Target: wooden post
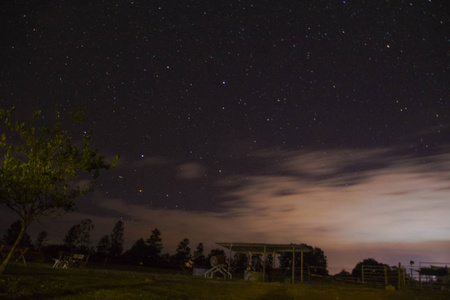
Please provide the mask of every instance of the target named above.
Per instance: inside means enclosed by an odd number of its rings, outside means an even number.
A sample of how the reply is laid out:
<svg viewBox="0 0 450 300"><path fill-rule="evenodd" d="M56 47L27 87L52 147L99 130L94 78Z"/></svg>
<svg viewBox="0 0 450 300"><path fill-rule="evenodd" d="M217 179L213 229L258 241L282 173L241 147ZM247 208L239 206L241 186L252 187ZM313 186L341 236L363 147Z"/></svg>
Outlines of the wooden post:
<svg viewBox="0 0 450 300"><path fill-rule="evenodd" d="M229 253L228 266L228 272L230 272L231 259L232 251L232 247L233 245L231 244L229 249Z"/></svg>
<svg viewBox="0 0 450 300"><path fill-rule="evenodd" d="M266 244L264 247L263 262L263 282L265 282L266 265Z"/></svg>
<svg viewBox="0 0 450 300"><path fill-rule="evenodd" d="M273 255L272 259L273 257L273 269L275 269L276 265L276 251L274 251L272 255Z"/></svg>
<svg viewBox="0 0 450 300"><path fill-rule="evenodd" d="M292 264L292 284L296 283L295 282L294 277L295 279L295 246L293 246Z"/></svg>
<svg viewBox="0 0 450 300"><path fill-rule="evenodd" d="M387 266L385 266L384 269L385 285L389 284L388 283L388 277L387 270Z"/></svg>
<svg viewBox="0 0 450 300"><path fill-rule="evenodd" d="M362 283L364 283L364 265L362 265L361 268L361 272L362 278L361 276L362 280Z"/></svg>
<svg viewBox="0 0 450 300"><path fill-rule="evenodd" d="M301 282L303 282L303 251L301 251Z"/></svg>
<svg viewBox="0 0 450 300"><path fill-rule="evenodd" d="M402 277L402 269L400 261L398 264L398 289L402 288L401 287L402 279L401 281Z"/></svg>

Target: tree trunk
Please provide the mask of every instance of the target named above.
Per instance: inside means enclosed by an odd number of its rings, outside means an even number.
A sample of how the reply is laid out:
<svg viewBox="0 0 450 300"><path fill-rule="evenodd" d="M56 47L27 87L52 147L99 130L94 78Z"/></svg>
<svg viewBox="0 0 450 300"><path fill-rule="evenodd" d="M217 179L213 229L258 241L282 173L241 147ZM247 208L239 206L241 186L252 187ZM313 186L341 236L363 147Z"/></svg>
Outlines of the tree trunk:
<svg viewBox="0 0 450 300"><path fill-rule="evenodd" d="M10 260L13 255L14 252L20 243L28 225L28 222L22 221L22 225L21 230L15 242L11 248L8 254L4 260L3 261L0 267L0 273L1 275L4 271Z"/></svg>

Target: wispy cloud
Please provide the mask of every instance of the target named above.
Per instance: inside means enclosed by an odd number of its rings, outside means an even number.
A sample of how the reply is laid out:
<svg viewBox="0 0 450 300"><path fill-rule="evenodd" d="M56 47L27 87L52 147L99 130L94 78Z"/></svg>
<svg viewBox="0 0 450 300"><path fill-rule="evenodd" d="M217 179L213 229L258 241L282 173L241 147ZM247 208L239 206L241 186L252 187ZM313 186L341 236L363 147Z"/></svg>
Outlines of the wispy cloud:
<svg viewBox="0 0 450 300"><path fill-rule="evenodd" d="M182 179L196 179L200 178L205 175L205 169L200 163L194 162L187 162L189 163L185 163L178 166L178 172L177 176Z"/></svg>
<svg viewBox="0 0 450 300"><path fill-rule="evenodd" d="M337 266L350 260L349 253L358 253L364 258L377 252L373 249L379 249L379 245L383 245L385 252L400 253L407 250L409 256L427 255L430 260L434 254L444 260L442 249L431 249L423 246L429 243L449 248L450 206L448 199L450 167L448 168L450 155L439 155L428 158L433 162L434 169L417 157L397 158L388 162L383 158L383 151L336 151L325 155L321 153L304 153L286 155L277 172L261 176L244 174L227 178L220 183L224 188L228 182L241 182L223 195L225 200L217 212L158 209L149 205L127 203L121 199L97 195L94 205L103 215L72 214L70 218L78 221L87 217L92 218L98 229L99 235L108 234L119 215L125 222L127 246L141 237L147 238L153 228L158 227L162 232L166 250L175 249L177 243L184 237L190 238L193 245L201 241L212 248L217 241L285 243L307 243L329 251L330 266ZM202 166L188 162L178 174L183 178L195 178L202 174ZM347 167L367 160L373 167L349 172ZM364 180L351 180L360 173ZM107 217L110 211L115 217ZM353 256L353 266L357 262ZM303 172L302 176L297 176L299 172Z"/></svg>

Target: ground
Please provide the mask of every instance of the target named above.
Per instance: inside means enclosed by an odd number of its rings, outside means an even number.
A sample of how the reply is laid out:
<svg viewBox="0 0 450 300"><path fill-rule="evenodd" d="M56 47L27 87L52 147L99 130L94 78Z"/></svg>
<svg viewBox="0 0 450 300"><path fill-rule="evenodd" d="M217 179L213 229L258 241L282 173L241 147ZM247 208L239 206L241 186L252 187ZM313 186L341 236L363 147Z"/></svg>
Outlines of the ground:
<svg viewBox="0 0 450 300"><path fill-rule="evenodd" d="M217 279L207 279L176 271L150 269L143 267L112 267L105 269L100 266L89 266L84 269L53 269L51 264L31 263L27 267L18 264L9 266L4 274L0 276L0 299L184 299L319 299L366 299L370 300L381 299L391 299L400 300L404 299L429 300L450 299L450 291L400 290L386 290L382 288L367 287L359 284L351 283L314 281L310 283L297 284L277 283L257 283L235 279L230 281Z"/></svg>

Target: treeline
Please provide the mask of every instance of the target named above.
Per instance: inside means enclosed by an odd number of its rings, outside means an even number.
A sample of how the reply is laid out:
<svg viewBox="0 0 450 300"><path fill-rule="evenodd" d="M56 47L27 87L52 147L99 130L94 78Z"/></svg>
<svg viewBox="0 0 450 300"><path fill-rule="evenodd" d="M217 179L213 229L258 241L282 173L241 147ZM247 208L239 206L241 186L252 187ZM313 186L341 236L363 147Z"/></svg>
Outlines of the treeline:
<svg viewBox="0 0 450 300"><path fill-rule="evenodd" d="M195 250L191 249L190 241L187 237L180 241L173 254L163 253L164 248L161 231L157 228L153 229L148 237L139 239L133 243L130 249L124 251L124 235L125 229L123 221L117 221L110 234L102 236L95 247L90 235L95 226L90 219L85 219L71 227L60 245L47 245L48 235L45 231L38 234L37 240L33 243L29 235L25 233L20 246L38 250L44 253L47 258L55 258L61 250L65 252L86 254L90 255L90 261L108 263L137 265L153 267L172 268L181 268L185 269L195 266L209 267L210 257L218 255L228 256L223 249L213 249L206 255L203 243L198 243ZM304 254L304 265L310 272L320 275L328 275L327 264L327 259L323 251L319 248L303 244L312 251ZM236 253L230 260L233 271L238 272L248 269L262 272L264 260L261 254L254 254ZM12 224L3 238L3 243L9 245L16 240L21 228L21 221L17 221ZM279 268L287 270L292 266L292 253L284 253L278 256ZM273 256L269 253L266 258L266 271L273 268ZM296 256L295 266L300 267L300 257Z"/></svg>

